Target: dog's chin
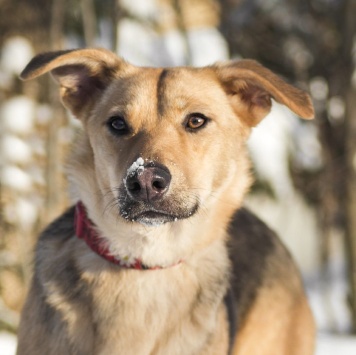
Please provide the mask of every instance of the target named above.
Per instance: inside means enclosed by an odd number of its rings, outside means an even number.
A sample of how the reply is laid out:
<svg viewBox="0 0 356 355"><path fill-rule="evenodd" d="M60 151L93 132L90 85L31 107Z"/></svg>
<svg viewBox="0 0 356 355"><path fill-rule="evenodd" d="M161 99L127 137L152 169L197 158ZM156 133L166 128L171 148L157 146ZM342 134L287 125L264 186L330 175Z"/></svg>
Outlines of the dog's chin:
<svg viewBox="0 0 356 355"><path fill-rule="evenodd" d="M144 208L133 208L132 206L120 208L120 215L127 221L133 223L138 223L145 226L153 227L157 227L168 223L172 223L192 217L198 210L199 208L198 204L195 204L194 206L188 209L178 209L177 211L171 210L158 209L151 206L148 206Z"/></svg>
<svg viewBox="0 0 356 355"><path fill-rule="evenodd" d="M154 227L156 226L160 226L166 223L178 221L178 217L173 215L152 211L147 211L134 216L131 220L132 222L136 222L142 224L146 226L150 226Z"/></svg>

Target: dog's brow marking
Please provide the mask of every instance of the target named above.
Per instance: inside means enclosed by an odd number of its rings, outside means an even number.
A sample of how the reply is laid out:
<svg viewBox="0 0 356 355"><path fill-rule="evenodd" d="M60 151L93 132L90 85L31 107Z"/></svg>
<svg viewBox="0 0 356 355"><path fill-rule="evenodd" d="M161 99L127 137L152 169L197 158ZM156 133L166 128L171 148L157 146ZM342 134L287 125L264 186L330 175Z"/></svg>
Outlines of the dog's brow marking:
<svg viewBox="0 0 356 355"><path fill-rule="evenodd" d="M165 80L169 73L169 70L167 69L163 69L159 76L157 84L157 111L159 116L162 116L164 112L165 106L164 91L165 93L166 85Z"/></svg>

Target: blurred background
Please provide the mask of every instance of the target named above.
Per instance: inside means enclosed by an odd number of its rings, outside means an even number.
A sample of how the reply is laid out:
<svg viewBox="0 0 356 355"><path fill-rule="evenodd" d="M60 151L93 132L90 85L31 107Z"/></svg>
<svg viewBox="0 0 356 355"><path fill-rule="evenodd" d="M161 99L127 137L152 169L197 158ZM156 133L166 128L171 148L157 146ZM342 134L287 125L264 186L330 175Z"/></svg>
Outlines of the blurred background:
<svg viewBox="0 0 356 355"><path fill-rule="evenodd" d="M317 354L356 354L356 47L356 0L44 0L0 0L0 354L14 354L19 315L31 276L33 249L39 231L70 204L64 173L65 157L79 124L60 106L58 90L49 76L25 83L19 80L19 74L33 55L43 51L93 46L109 48L136 65L155 66L192 65L201 66L232 58L251 58L256 59L291 83L310 92L316 109L315 121L303 121L276 103L271 113L254 131L249 142L256 181L245 203L278 232L293 254L302 272L319 331Z"/></svg>

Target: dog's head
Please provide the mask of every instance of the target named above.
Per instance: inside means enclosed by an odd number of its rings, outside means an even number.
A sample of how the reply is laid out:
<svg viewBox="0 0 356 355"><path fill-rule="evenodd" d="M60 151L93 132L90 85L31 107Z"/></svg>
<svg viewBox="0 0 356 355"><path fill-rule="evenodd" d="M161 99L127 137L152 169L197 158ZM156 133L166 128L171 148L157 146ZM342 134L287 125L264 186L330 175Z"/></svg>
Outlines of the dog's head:
<svg viewBox="0 0 356 355"><path fill-rule="evenodd" d="M23 71L22 79L30 79L50 71L60 85L60 91L63 103L84 125L84 137L72 161L71 175L83 201L97 211L90 214L101 216L106 211L124 224L131 224L131 228L142 226L160 226L184 220L192 220L199 215L201 222L210 218L210 211L219 216L218 203L223 206L224 214L237 208L249 184L248 169L244 145L251 128L260 122L270 111L272 98L288 107L302 118L312 118L313 110L309 96L302 91L289 85L258 63L250 60L233 61L202 68L143 68L130 65L112 53L102 49L83 49L42 54L34 58ZM113 205L118 208L106 208Z"/></svg>

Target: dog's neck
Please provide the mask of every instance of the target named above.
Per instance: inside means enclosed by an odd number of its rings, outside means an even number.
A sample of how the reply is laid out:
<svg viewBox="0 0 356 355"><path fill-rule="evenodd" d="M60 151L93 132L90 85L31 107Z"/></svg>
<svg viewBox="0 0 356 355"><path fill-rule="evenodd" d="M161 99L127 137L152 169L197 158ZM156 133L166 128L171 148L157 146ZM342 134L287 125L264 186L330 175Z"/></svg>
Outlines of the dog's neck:
<svg viewBox="0 0 356 355"><path fill-rule="evenodd" d="M84 240L91 250L109 262L119 266L123 268L129 269L144 270L154 270L166 268L160 265L152 266L145 265L140 259L129 260L128 258L121 258L120 256L114 255L110 252L109 247L107 240L103 237L97 229L93 222L88 218L85 206L80 200L76 205L75 210L75 230L76 236L80 239ZM168 266L169 267L174 266L180 263L180 261L173 265Z"/></svg>

